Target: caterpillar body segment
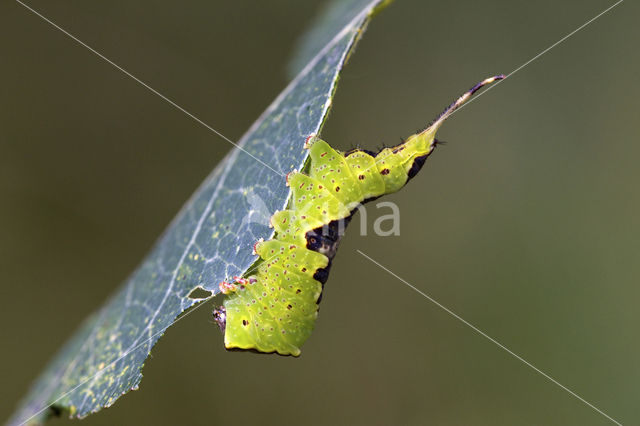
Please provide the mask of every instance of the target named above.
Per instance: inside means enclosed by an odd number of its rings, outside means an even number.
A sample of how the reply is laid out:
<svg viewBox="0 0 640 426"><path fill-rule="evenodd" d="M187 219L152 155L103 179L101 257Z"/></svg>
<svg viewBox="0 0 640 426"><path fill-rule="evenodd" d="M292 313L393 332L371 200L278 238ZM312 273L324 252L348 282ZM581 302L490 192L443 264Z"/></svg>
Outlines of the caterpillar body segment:
<svg viewBox="0 0 640 426"><path fill-rule="evenodd" d="M383 149L377 153L359 149L343 152L336 150L323 140L311 136L304 144L310 150L308 162L302 172L295 171L287 175L287 184L292 188L288 208L273 215L270 222L275 231L272 240L257 242L253 249L259 257L252 275L220 283L220 289L226 295L223 305L214 311L214 317L224 334L225 348L298 356L302 345L308 338L313 329L323 288L328 278L330 267L345 229L359 205L386 194L396 192L415 176L437 145L436 132L445 120L480 88L504 77L500 75L481 81L455 101L426 129L409 137L399 145Z"/></svg>

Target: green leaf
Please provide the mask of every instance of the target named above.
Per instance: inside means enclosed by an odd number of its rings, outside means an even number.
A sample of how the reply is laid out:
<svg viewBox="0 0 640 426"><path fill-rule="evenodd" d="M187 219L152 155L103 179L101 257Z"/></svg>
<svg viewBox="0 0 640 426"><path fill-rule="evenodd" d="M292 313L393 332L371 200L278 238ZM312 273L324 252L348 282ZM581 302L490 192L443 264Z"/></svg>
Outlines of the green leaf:
<svg viewBox="0 0 640 426"><path fill-rule="evenodd" d="M83 417L111 405L123 394L138 387L142 377L141 370L154 344L179 315L204 299L189 298L190 293L199 287L217 294L219 282L228 277L243 274L256 260L251 247L260 238L270 239L272 232L264 218L285 207L289 195L284 176L290 171L303 165L307 156L302 144L308 135L318 133L327 114L340 70L372 12L383 0L358 1L341 20L341 29L324 26L315 30L324 45L242 138L237 145L213 171L182 209L135 272L101 309L87 320L41 375L9 423L14 424L43 422L53 411L68 411L72 417ZM256 215L255 199L264 201L263 216Z"/></svg>
<svg viewBox="0 0 640 426"><path fill-rule="evenodd" d="M314 23L311 27L299 40L295 49L295 53L287 67L289 75L296 75L304 68L321 49L329 43L335 34L348 25L351 19L363 10L371 8L371 15L382 8L386 7L392 0L382 0L372 7L370 0L333 0L323 5L323 9L317 16Z"/></svg>

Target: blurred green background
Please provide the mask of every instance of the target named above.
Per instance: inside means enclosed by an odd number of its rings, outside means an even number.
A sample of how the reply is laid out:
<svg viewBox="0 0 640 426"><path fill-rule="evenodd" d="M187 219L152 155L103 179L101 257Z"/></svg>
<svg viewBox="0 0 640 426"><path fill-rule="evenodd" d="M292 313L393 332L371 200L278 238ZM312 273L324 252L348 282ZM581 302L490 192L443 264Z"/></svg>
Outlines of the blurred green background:
<svg viewBox="0 0 640 426"><path fill-rule="evenodd" d="M145 365L141 387L82 423L88 425L139 424L408 424L413 425L612 424L605 418L356 253L360 249L622 423L638 424L640 262L639 125L638 4L628 0L456 114L438 134L449 143L436 151L421 174L403 191L388 198L401 207L401 237L376 237L371 231L372 218L388 211L369 206L369 236L359 236L357 219L342 245L325 292L317 328L298 359L224 352L220 333L210 317L211 302L170 328ZM0 265L2 273L0 414L5 420L48 360L87 315L98 307L135 267L190 194L231 146L17 4L11 1L0 4ZM342 148L393 143L425 125L470 85L499 71L507 74L613 3L608 1L397 1L375 19L343 74L323 138ZM119 1L101 2L31 0L30 5L235 141L287 83L285 67L296 41L324 5L320 1L218 2Z"/></svg>

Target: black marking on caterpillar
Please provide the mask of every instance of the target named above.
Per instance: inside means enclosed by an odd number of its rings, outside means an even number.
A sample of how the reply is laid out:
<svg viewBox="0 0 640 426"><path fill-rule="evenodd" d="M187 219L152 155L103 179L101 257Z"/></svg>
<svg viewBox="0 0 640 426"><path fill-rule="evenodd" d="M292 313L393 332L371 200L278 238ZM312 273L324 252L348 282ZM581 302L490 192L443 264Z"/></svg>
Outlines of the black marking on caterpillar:
<svg viewBox="0 0 640 426"><path fill-rule="evenodd" d="M238 277L220 284L221 293L226 294L224 305L214 311L213 316L223 333L225 346L228 350L247 350L263 353L298 356L302 345L312 332L324 286L328 279L332 263L345 230L358 206L400 189L419 172L428 157L439 143L435 138L436 132L445 120L480 88L504 77L500 75L485 80L474 86L453 103L427 128L411 136L397 145L374 152L357 148L344 152L337 151L320 139L309 137L304 146L311 151L303 173L294 171L287 175L287 183L291 189L291 195L287 209L275 213L270 221L276 232L272 240L256 242L254 252L260 256L253 268L256 272L245 277Z"/></svg>

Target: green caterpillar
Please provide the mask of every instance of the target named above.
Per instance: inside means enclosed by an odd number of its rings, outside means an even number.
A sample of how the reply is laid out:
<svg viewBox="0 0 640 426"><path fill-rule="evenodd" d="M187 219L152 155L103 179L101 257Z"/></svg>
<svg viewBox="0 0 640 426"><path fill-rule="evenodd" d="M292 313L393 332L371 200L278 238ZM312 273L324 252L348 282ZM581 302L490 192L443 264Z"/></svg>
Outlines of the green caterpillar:
<svg viewBox="0 0 640 426"><path fill-rule="evenodd" d="M258 241L254 246L254 251L260 258L255 266L255 273L246 277L235 277L231 282L223 281L220 285L221 292L227 295L222 306L212 312L224 335L224 344L227 349L253 350L257 352L299 356L301 346L311 334L317 315L323 287L327 280L332 261L345 228L358 206L386 194L396 192L417 174L438 143L435 134L444 121L480 88L504 77L499 75L484 80L473 87L454 102L425 130L411 136L399 145L383 149L378 153L357 149L346 152L339 152L323 141L314 137L308 138L305 145L310 155L303 173L295 171L287 174L287 183L292 193L287 210L275 212L270 221L276 233L270 241Z"/></svg>

